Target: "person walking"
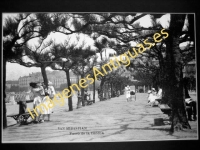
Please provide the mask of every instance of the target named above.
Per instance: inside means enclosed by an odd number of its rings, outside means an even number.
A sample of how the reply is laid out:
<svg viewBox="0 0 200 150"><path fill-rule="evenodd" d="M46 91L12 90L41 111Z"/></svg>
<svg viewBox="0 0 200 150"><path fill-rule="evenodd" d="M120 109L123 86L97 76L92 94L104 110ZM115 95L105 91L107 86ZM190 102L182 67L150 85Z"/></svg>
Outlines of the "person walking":
<svg viewBox="0 0 200 150"><path fill-rule="evenodd" d="M126 85L125 90L126 97L127 103L129 101L130 97L130 89L129 85Z"/></svg>

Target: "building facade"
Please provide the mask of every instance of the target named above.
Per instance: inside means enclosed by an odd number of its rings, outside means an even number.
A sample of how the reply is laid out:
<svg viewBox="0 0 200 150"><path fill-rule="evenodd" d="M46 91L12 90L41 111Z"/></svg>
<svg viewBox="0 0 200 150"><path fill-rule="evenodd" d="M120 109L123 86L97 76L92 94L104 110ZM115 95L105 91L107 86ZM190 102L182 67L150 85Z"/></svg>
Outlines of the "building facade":
<svg viewBox="0 0 200 150"><path fill-rule="evenodd" d="M8 81L6 81L6 86L9 90L11 87L12 86L19 86L19 82L17 81L16 81L12 80L14 81L10 80Z"/></svg>
<svg viewBox="0 0 200 150"><path fill-rule="evenodd" d="M67 83L66 76L64 73L57 71L52 71L54 72L47 71L47 76L48 80L52 82L54 87L59 89L61 84L65 84ZM40 72L36 72L36 73L29 74L29 76L24 76L19 78L18 80L19 86L20 88L25 87L29 87L29 83L32 82L43 82L43 78L41 73ZM77 76L75 76L71 71L70 75L70 79L71 83L77 83Z"/></svg>

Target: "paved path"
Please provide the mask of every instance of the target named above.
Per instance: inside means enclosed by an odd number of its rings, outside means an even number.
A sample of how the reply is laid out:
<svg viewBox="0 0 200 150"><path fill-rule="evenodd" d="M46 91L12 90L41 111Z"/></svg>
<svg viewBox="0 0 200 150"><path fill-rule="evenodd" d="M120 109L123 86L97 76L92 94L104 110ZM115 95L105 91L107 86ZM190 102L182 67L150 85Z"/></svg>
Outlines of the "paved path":
<svg viewBox="0 0 200 150"><path fill-rule="evenodd" d="M154 126L154 118L166 118L166 115L162 113L158 107L151 107L147 105L146 98L147 94L141 93L137 93L137 101L126 102L124 95L104 101L100 102L96 102L95 104L77 109L74 109L74 111L67 111L67 105L63 107L56 106L55 111L51 116L51 121L37 124L21 125L16 124L9 127L3 130L3 137L2 142L22 142L20 143L29 142L70 142L107 142L124 141L153 140L166 140L197 139L197 121L190 122L192 129L174 133L173 135L169 134L170 125Z"/></svg>

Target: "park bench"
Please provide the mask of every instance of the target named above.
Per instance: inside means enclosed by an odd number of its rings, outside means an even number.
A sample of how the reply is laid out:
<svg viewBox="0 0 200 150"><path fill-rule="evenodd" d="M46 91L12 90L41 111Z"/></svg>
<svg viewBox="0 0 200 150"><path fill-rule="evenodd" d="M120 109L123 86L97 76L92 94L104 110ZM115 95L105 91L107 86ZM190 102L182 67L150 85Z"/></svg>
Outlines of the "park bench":
<svg viewBox="0 0 200 150"><path fill-rule="evenodd" d="M7 117L11 117L17 121L17 123L22 124L28 123L27 122L28 118L31 116L29 112L26 112L22 114L13 114L7 115ZM36 115L34 111L32 109L31 113L32 113L35 118L36 116Z"/></svg>
<svg viewBox="0 0 200 150"><path fill-rule="evenodd" d="M160 109L163 113L168 115L169 117L169 119L167 120L171 121L171 117L172 109L166 104L162 104L158 103L160 104L158 105ZM192 109L190 106L186 106L186 111L188 111Z"/></svg>
<svg viewBox="0 0 200 150"><path fill-rule="evenodd" d="M160 104L162 100L163 99L158 98L156 99L155 100Z"/></svg>
<svg viewBox="0 0 200 150"><path fill-rule="evenodd" d="M166 104L160 104L158 105L160 109L163 113L168 115L169 117L171 113L171 108Z"/></svg>
<svg viewBox="0 0 200 150"><path fill-rule="evenodd" d="M7 117L10 117L16 120L18 122L16 123L23 124L27 123L27 119L31 116L29 112L24 112L26 113L19 113L7 115ZM19 110L23 108L22 103L19 101L17 101L17 103L19 106ZM32 109L31 113L32 113L35 118L36 116L36 115L34 111ZM26 103L30 103L34 101L32 100L26 100Z"/></svg>

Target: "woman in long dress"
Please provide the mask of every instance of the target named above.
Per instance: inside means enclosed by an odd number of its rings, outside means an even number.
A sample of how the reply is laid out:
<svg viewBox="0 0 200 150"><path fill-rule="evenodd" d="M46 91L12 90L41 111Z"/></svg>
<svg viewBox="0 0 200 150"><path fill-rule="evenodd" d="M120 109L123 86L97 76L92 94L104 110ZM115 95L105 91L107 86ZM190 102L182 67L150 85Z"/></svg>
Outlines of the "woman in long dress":
<svg viewBox="0 0 200 150"><path fill-rule="evenodd" d="M43 113L41 122L45 122L44 121L45 116L49 117L48 118L47 122L48 121L50 121L50 115L52 112L53 103L49 96L49 93L47 92L45 92L45 96L42 101L42 103L47 107L43 108Z"/></svg>
<svg viewBox="0 0 200 150"><path fill-rule="evenodd" d="M127 101L128 102L130 98L130 88L128 84L125 88L125 92Z"/></svg>
<svg viewBox="0 0 200 150"><path fill-rule="evenodd" d="M36 84L38 83L30 83L30 85L32 88L32 90L30 91L32 91L34 95L33 108L35 109L36 108L36 112L37 114L35 120L34 119L33 123L38 123L40 120L40 116L42 115L41 110L38 109L37 106L41 104L42 100L41 94L40 94L42 89Z"/></svg>

